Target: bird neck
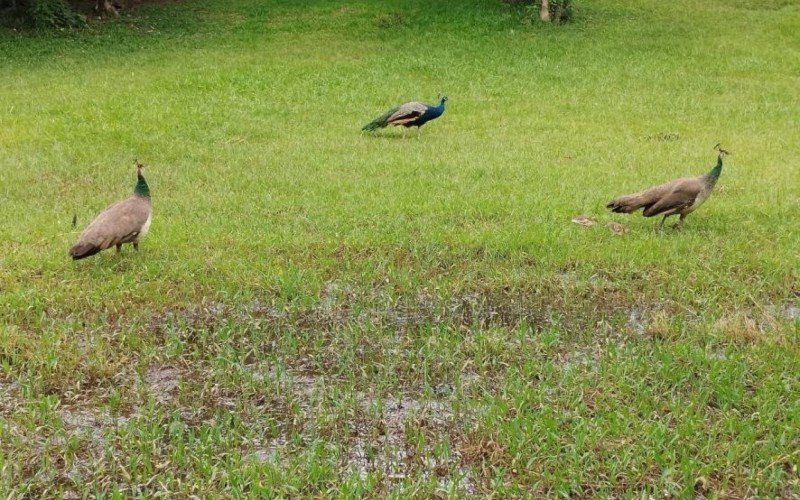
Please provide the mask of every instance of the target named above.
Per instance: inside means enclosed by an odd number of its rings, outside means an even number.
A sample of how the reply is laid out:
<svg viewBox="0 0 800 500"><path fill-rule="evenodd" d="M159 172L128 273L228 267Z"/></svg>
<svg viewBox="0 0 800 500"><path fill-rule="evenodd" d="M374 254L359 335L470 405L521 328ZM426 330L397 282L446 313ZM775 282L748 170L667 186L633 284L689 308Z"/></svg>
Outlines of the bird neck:
<svg viewBox="0 0 800 500"><path fill-rule="evenodd" d="M436 106L429 107L425 113L425 115L431 118L434 118L442 115L444 111L444 100L440 100L438 105Z"/></svg>
<svg viewBox="0 0 800 500"><path fill-rule="evenodd" d="M150 193L148 185L145 179L141 173L137 173L137 182L134 189L134 194L146 198L150 199Z"/></svg>
<svg viewBox="0 0 800 500"><path fill-rule="evenodd" d="M720 155L718 158L717 163L714 167L708 174L708 178L711 184L714 185L720 176L723 166L722 156Z"/></svg>

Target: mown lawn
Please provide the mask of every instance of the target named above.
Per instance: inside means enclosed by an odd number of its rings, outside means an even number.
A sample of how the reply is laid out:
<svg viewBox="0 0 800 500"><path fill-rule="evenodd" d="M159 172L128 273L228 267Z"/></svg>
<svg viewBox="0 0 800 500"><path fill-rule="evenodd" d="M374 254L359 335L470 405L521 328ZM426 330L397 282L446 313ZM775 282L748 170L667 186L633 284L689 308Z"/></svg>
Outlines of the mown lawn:
<svg viewBox="0 0 800 500"><path fill-rule="evenodd" d="M142 6L133 15L76 32L36 33L0 32L0 491L3 496L132 495L396 496L541 495L800 496L800 173L797 146L800 142L800 6L795 2L608 0L577 1L574 22L560 27L528 22L526 11L491 0L312 1L202 0ZM653 231L657 219L607 214L604 204L616 195L712 168L718 141L731 152L715 192L681 230ZM133 159L145 162L154 205L154 224L140 247L72 263L66 253L80 230L107 204L128 195L134 184ZM359 127L392 105L409 100L434 101L438 91L450 96L444 116L403 141L399 129L361 136ZM591 228L570 223L581 214L597 220ZM615 236L605 224L621 223L628 232Z"/></svg>

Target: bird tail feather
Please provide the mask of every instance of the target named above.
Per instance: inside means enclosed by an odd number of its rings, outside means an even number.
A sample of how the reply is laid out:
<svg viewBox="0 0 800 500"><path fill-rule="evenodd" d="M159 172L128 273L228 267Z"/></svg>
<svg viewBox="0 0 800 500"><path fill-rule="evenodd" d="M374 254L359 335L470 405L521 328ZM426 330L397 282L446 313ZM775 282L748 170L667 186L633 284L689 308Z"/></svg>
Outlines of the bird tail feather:
<svg viewBox="0 0 800 500"><path fill-rule="evenodd" d="M377 129L386 127L388 124L388 120L397 110L397 108L394 108L381 115L373 120L362 127L362 130L371 132L377 130Z"/></svg>
<svg viewBox="0 0 800 500"><path fill-rule="evenodd" d="M605 207L616 213L631 213L646 205L647 203L642 201L642 197L637 195L625 195L617 198L609 202Z"/></svg>
<svg viewBox="0 0 800 500"><path fill-rule="evenodd" d="M660 185L635 193L621 196L611 201L605 206L613 212L618 213L631 213L636 211L641 208L645 209L643 214L646 218L661 213L661 209L654 213L650 211L651 207L657 204L664 195L666 189L670 185Z"/></svg>

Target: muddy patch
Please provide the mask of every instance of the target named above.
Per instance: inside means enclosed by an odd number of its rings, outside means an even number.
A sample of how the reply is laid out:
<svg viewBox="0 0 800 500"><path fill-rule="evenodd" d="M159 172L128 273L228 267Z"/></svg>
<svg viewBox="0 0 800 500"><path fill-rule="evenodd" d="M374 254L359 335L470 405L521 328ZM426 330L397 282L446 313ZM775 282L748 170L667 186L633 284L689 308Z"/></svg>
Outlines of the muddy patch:
<svg viewBox="0 0 800 500"><path fill-rule="evenodd" d="M471 473L467 468L462 467L460 454L456 449L446 453L435 453L436 438L447 435L447 430L453 426L454 413L449 401L416 399L408 395L399 396L389 395L378 399L360 394L357 398L361 409L368 418L358 424L352 435L348 447L345 467L364 478L370 473L379 473L390 481L400 481L413 476L420 476L427 480L435 478L441 490L446 491L453 487L465 494L474 494L474 488ZM419 449L421 441L425 443L425 450Z"/></svg>
<svg viewBox="0 0 800 500"><path fill-rule="evenodd" d="M93 473L90 469L92 465L103 458L107 445L106 436L128 421L126 417L113 417L102 410L74 407L59 408L58 414L64 427L64 435L57 438L52 442L64 446L69 439L78 438L80 445L77 449L70 467L63 470L58 474L63 481L79 483L86 477L90 477Z"/></svg>
<svg viewBox="0 0 800 500"><path fill-rule="evenodd" d="M173 399L175 389L177 388L182 376L182 371L174 367L167 366L161 367L152 367L148 369L144 375L143 380L146 385L148 391L159 403L164 404L168 403Z"/></svg>
<svg viewBox="0 0 800 500"><path fill-rule="evenodd" d="M330 332L344 327L389 328L401 333L441 325L459 329L501 327L514 328L522 324L535 328L543 328L555 324L563 328L577 328L594 326L599 316L611 317L623 310L626 304L619 299L630 294L606 279L592 280L566 275L551 282L524 289L506 287L450 292L424 289L397 296L394 290L382 288L364 289L348 283L333 281L323 284L314 300L300 304L284 304L279 297L257 299L243 305L209 302L182 310L165 311L154 316L149 322L150 329L160 335L177 335L186 340L191 340L200 332L209 332L234 324L264 331L281 332L288 328L297 331Z"/></svg>
<svg viewBox="0 0 800 500"><path fill-rule="evenodd" d="M599 348L595 346L591 346L584 349L581 349L557 355L557 360L561 366L562 370L567 373L576 371L581 372L585 371L592 372L596 372L599 365L601 354Z"/></svg>
<svg viewBox="0 0 800 500"><path fill-rule="evenodd" d="M253 443L253 450L248 456L249 459L257 463L268 463L266 462L277 463L279 460L279 454L281 449L287 444L288 440L283 435L275 438L266 440L256 439Z"/></svg>
<svg viewBox="0 0 800 500"><path fill-rule="evenodd" d="M17 386L16 382L12 382L0 380L0 416L6 416L10 415L18 404L18 399L16 396Z"/></svg>
<svg viewBox="0 0 800 500"><path fill-rule="evenodd" d="M797 321L800 317L800 308L797 304L793 303L785 303L780 309L780 315L785 318L790 320Z"/></svg>
<svg viewBox="0 0 800 500"><path fill-rule="evenodd" d="M647 322L645 318L645 311L640 308L634 307L630 309L627 322L627 327L638 335L641 336L645 335L647 328Z"/></svg>
<svg viewBox="0 0 800 500"><path fill-rule="evenodd" d="M104 439L103 433L104 429L118 425L127 421L126 417L113 418L109 415L103 412L77 408L63 408L58 412L65 429L69 435L79 435L85 439L93 456L98 457L102 456Z"/></svg>

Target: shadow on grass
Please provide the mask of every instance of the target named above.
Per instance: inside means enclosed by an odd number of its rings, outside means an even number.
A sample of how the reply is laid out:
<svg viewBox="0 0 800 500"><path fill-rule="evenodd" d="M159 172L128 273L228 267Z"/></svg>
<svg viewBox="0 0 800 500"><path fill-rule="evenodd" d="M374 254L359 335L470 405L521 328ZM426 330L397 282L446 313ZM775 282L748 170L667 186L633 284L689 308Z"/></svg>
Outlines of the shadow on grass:
<svg viewBox="0 0 800 500"><path fill-rule="evenodd" d="M362 133L361 135L366 138L372 139L391 140L413 140L424 139L424 137L417 138L416 132L414 133L409 133L404 136L402 133L388 133L384 134L372 133Z"/></svg>

